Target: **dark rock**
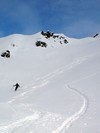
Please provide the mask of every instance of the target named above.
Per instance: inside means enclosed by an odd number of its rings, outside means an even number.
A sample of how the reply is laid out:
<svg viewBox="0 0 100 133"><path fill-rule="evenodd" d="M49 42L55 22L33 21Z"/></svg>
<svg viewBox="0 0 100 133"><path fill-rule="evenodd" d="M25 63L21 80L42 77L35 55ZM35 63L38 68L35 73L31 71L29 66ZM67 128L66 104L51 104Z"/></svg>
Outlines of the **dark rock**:
<svg viewBox="0 0 100 133"><path fill-rule="evenodd" d="M43 47L47 47L47 44L46 43L41 41L37 41L36 44L37 48L39 46Z"/></svg>

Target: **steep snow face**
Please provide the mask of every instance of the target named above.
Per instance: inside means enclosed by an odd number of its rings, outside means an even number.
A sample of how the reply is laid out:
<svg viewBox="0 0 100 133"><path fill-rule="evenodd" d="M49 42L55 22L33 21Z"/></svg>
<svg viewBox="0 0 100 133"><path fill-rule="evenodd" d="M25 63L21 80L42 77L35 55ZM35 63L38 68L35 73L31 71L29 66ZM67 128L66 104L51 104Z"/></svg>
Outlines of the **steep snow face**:
<svg viewBox="0 0 100 133"><path fill-rule="evenodd" d="M100 99L100 86L99 82L100 76L100 38L99 36L95 38L91 37L82 39L69 38L62 34L50 34L50 36L40 32L34 35L19 35L17 34L5 37L0 39L0 55L7 50L10 51L10 57L8 58L0 56L0 133L57 133L66 133L64 132L73 133L99 133L100 131L100 117L99 119L100 105L99 103ZM37 41L44 42L47 44L47 48L41 45L37 48L36 44ZM20 84L20 88L15 92L13 86L16 82Z"/></svg>

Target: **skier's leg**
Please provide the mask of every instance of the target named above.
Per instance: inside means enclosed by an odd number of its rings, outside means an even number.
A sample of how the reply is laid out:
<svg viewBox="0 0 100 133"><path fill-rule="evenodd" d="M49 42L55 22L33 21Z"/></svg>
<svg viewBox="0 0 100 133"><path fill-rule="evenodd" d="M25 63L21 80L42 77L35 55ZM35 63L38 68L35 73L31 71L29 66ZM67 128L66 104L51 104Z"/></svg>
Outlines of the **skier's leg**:
<svg viewBox="0 0 100 133"><path fill-rule="evenodd" d="M17 86L15 89L16 92L17 88Z"/></svg>

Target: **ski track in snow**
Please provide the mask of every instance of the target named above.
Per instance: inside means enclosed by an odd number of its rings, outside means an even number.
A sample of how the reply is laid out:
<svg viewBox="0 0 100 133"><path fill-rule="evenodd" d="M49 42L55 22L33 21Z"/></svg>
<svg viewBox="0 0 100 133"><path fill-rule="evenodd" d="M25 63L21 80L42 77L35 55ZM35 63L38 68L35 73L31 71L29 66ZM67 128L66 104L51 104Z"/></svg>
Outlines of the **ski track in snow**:
<svg viewBox="0 0 100 133"><path fill-rule="evenodd" d="M79 57L81 58L75 60L70 64L62 67L53 72L48 74L45 76L41 78L38 78L35 83L30 84L22 88L24 89L31 88L30 90L25 90L27 91L23 92L15 97L13 97L13 99L9 101L8 100L8 104L10 104L17 100L18 99L23 97L29 93L30 93L36 89L37 89L46 85L51 81L49 80L63 73L64 72L69 70L80 64L85 61L89 58L93 57L94 56L98 54L95 54L93 55L83 57ZM85 113L88 106L88 101L87 97L76 89L75 88L71 88L68 84L68 86L65 86L68 88L78 95L83 99L83 103L80 109L74 114L68 118L56 129L51 132L51 133L55 133L66 132L72 124L74 122L78 119ZM0 133L10 133L9 131L17 127L18 127L22 126L25 122L32 121L36 120L40 118L40 114L37 114L37 112L32 115L28 116L27 116L24 118L20 119L13 123L9 124L6 126L0 126Z"/></svg>
<svg viewBox="0 0 100 133"><path fill-rule="evenodd" d="M82 93L76 89L75 88L71 88L69 85L65 87L68 88L73 91L83 99L83 104L79 110L80 111L78 111L68 118L62 123L63 124L51 133L60 133L62 130L62 132L66 132L72 124L74 122L78 119L86 112L88 105L88 98Z"/></svg>
<svg viewBox="0 0 100 133"><path fill-rule="evenodd" d="M14 128L19 127L26 123L27 122L39 119L40 117L40 113L39 115L36 111L33 115L30 115L16 121L17 122L11 122L13 123L6 125L8 126L0 126L0 133L10 133Z"/></svg>
<svg viewBox="0 0 100 133"><path fill-rule="evenodd" d="M97 53L95 54L82 57L79 58L74 60L71 64L63 66L64 67L59 68L53 72L50 73L42 77L38 78L37 79L35 82L29 83L29 85L25 85L23 88L22 86L23 90L24 90L28 88L32 88L30 89L29 89L18 95L13 98L12 100L8 101L8 103L11 103L20 98L26 95L32 91L32 92L39 88L40 88L46 85L51 81L49 80L65 72L66 71L67 71L73 68L82 63L90 58L95 56L99 54L100 54L100 53Z"/></svg>

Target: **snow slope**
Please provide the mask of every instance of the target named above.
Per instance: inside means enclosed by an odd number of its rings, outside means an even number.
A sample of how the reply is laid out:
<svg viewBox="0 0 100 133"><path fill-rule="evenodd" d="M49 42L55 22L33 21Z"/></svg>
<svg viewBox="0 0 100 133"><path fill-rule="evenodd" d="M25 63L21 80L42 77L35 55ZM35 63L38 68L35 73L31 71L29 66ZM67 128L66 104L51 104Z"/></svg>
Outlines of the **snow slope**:
<svg viewBox="0 0 100 133"><path fill-rule="evenodd" d="M100 119L99 117L100 107L99 100L100 102L100 86L99 82L100 78L100 36L95 38L91 37L80 39L69 38L61 34L56 34L67 39L69 43L65 44L61 38L46 38L40 33L33 35L22 35L16 34L5 37L0 39L0 54L8 49L11 53L11 57L9 58L0 57L0 133L67 133L100 133ZM38 41L42 41L47 43L47 47L36 47L35 43ZM20 88L15 93L13 85L18 82L20 84Z"/></svg>

